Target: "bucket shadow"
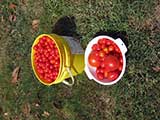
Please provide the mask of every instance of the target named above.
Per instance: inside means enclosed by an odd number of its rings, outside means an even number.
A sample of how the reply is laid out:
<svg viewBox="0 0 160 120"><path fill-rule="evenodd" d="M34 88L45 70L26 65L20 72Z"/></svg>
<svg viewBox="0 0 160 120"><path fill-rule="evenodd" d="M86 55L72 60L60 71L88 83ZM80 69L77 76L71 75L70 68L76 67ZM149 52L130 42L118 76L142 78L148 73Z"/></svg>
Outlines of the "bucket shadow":
<svg viewBox="0 0 160 120"><path fill-rule="evenodd" d="M80 34L78 34L76 30L77 28L75 21L75 17L73 16L66 16L62 17L58 20L57 21L53 26L52 29L52 33L59 34L57 35L64 36L68 36L76 38L81 38Z"/></svg>
<svg viewBox="0 0 160 120"><path fill-rule="evenodd" d="M115 39L119 38L122 39L122 40L125 44L127 48L128 46L128 37L126 31L115 31L111 30L103 31L105 30L101 30L99 31L93 36L96 37L100 35L106 35L111 37Z"/></svg>

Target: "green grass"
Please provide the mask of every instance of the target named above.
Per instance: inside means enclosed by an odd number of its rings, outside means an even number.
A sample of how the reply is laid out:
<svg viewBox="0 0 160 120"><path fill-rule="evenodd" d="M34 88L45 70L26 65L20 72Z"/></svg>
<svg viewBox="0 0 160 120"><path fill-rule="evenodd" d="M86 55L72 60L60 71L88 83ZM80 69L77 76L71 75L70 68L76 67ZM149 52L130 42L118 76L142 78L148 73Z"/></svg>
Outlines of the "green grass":
<svg viewBox="0 0 160 120"><path fill-rule="evenodd" d="M158 120L160 117L159 109L160 99L160 74L152 69L151 67L160 66L160 34L159 36L160 28L156 27L159 23L155 19L158 14L154 14L156 5L158 7L158 0L93 0L95 1L87 0L40 0L34 1L28 0L24 0L24 3L18 0L2 0L0 3L0 60L0 119L5 120L14 120L17 118L21 120L41 120L116 120L114 119L122 120ZM45 86L38 82L33 73L30 60L30 51L32 43L37 36L42 33L51 33L52 27L57 20L64 16L73 16L76 18L77 32L82 36L81 41L82 46L85 48L96 32L100 30L107 30L126 31L128 36L128 51L126 55L127 59L127 64L126 71L121 81L115 85L109 86L103 86L89 80L84 73L76 77L76 82L74 86L70 88L62 84L54 85L50 87ZM13 69L17 66L21 66L20 79L17 85L11 85L11 76ZM36 32L32 30L32 21L39 18L40 22L39 28ZM9 21L9 17L13 12L16 16L16 21L14 22ZM17 6L15 10L9 9L8 7L10 3L15 3ZM29 104L30 111L26 114L24 106ZM151 19L152 23L146 25L146 21ZM49 116L43 115L44 111L49 112ZM148 44L151 40L153 44ZM155 26L154 29L150 26ZM37 103L40 106L36 106Z"/></svg>

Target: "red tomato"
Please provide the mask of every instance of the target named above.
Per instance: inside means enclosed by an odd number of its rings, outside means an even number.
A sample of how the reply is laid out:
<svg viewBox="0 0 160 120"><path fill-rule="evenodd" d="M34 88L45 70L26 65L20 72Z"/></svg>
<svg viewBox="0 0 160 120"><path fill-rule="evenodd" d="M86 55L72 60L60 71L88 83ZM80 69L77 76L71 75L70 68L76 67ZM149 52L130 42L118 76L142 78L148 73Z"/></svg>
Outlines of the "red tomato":
<svg viewBox="0 0 160 120"><path fill-rule="evenodd" d="M51 50L52 49L54 48L54 44L52 42L50 45Z"/></svg>
<svg viewBox="0 0 160 120"><path fill-rule="evenodd" d="M114 45L115 51L118 53L120 53L120 50L118 46L116 45Z"/></svg>
<svg viewBox="0 0 160 120"><path fill-rule="evenodd" d="M45 42L47 38L47 36L43 36L41 39Z"/></svg>
<svg viewBox="0 0 160 120"><path fill-rule="evenodd" d="M101 45L106 43L106 40L102 38L103 39L99 39L98 42L98 44Z"/></svg>
<svg viewBox="0 0 160 120"><path fill-rule="evenodd" d="M36 70L39 72L37 73L43 74L44 73L43 69L39 68L41 69Z"/></svg>
<svg viewBox="0 0 160 120"><path fill-rule="evenodd" d="M100 72L103 73L104 73L104 68L100 68Z"/></svg>
<svg viewBox="0 0 160 120"><path fill-rule="evenodd" d="M97 76L98 79L100 80L104 79L104 77L103 73L98 73Z"/></svg>
<svg viewBox="0 0 160 120"><path fill-rule="evenodd" d="M101 62L100 66L103 68L105 68L105 62Z"/></svg>
<svg viewBox="0 0 160 120"><path fill-rule="evenodd" d="M110 45L108 48L109 52L114 51L114 46Z"/></svg>
<svg viewBox="0 0 160 120"><path fill-rule="evenodd" d="M101 47L98 43L97 46L97 51L101 50Z"/></svg>
<svg viewBox="0 0 160 120"><path fill-rule="evenodd" d="M105 57L101 58L100 59L102 63L105 59Z"/></svg>
<svg viewBox="0 0 160 120"><path fill-rule="evenodd" d="M121 63L118 68L119 71L122 71L123 67L123 65Z"/></svg>
<svg viewBox="0 0 160 120"><path fill-rule="evenodd" d="M53 42L51 38L47 37L46 39L48 43Z"/></svg>
<svg viewBox="0 0 160 120"><path fill-rule="evenodd" d="M109 56L106 56L104 61L105 65L105 70L108 71L113 71L117 69L118 69L119 65L119 61L118 58L112 55L107 55Z"/></svg>
<svg viewBox="0 0 160 120"><path fill-rule="evenodd" d="M101 72L99 67L98 69L97 67L96 71L96 75L97 74Z"/></svg>
<svg viewBox="0 0 160 120"><path fill-rule="evenodd" d="M36 51L38 50L38 45L36 45L32 48Z"/></svg>
<svg viewBox="0 0 160 120"><path fill-rule="evenodd" d="M101 47L102 51L105 47L106 49L106 45L104 44L102 44Z"/></svg>
<svg viewBox="0 0 160 120"><path fill-rule="evenodd" d="M98 57L94 54L96 54L96 52L91 52L88 58L88 61L91 66L96 67L100 66L100 62Z"/></svg>
<svg viewBox="0 0 160 120"><path fill-rule="evenodd" d="M50 83L52 83L54 81L48 77L47 78L46 80L45 78L45 82Z"/></svg>
<svg viewBox="0 0 160 120"><path fill-rule="evenodd" d="M55 66L51 65L48 67L52 70L54 67Z"/></svg>
<svg viewBox="0 0 160 120"><path fill-rule="evenodd" d="M103 57L102 58L105 56L105 52L101 50L100 52L99 50L99 57Z"/></svg>
<svg viewBox="0 0 160 120"><path fill-rule="evenodd" d="M97 48L97 44L93 44L92 49L93 50L95 50L96 52Z"/></svg>
<svg viewBox="0 0 160 120"><path fill-rule="evenodd" d="M111 45L113 42L110 40L106 39L106 45Z"/></svg>
<svg viewBox="0 0 160 120"><path fill-rule="evenodd" d="M50 52L51 52L51 48L48 48L47 51Z"/></svg>
<svg viewBox="0 0 160 120"><path fill-rule="evenodd" d="M51 62L49 63L54 64L55 62L55 60L53 59L49 61Z"/></svg>
<svg viewBox="0 0 160 120"><path fill-rule="evenodd" d="M119 60L120 62L121 63L123 64L123 58L121 56Z"/></svg>
<svg viewBox="0 0 160 120"><path fill-rule="evenodd" d="M110 71L112 72L108 72L108 76L107 79L112 81L118 78L119 74L119 72L115 71Z"/></svg>

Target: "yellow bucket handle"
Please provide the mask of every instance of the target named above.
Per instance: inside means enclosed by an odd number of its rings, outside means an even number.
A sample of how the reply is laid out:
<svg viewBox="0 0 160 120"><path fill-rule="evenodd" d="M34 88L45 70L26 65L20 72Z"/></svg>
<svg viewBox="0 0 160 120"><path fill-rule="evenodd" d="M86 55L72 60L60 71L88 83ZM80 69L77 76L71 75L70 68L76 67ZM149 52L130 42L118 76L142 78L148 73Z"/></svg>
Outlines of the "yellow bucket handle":
<svg viewBox="0 0 160 120"><path fill-rule="evenodd" d="M73 76L69 67L66 67L66 69L68 72L71 78L72 82L70 83L67 81L66 80L62 81L64 84L71 87L74 83L75 80Z"/></svg>

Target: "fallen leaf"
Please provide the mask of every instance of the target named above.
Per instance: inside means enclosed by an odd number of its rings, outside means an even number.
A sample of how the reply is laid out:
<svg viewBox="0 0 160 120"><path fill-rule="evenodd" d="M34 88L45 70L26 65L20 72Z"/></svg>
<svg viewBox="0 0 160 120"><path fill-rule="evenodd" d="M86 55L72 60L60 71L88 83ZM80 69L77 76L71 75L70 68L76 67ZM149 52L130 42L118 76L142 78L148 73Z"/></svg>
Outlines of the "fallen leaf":
<svg viewBox="0 0 160 120"><path fill-rule="evenodd" d="M45 110L43 114L42 115L42 116L47 117L51 116L50 115L50 113L46 111Z"/></svg>
<svg viewBox="0 0 160 120"><path fill-rule="evenodd" d="M10 9L16 9L17 6L13 3L12 2L9 6Z"/></svg>
<svg viewBox="0 0 160 120"><path fill-rule="evenodd" d="M12 73L12 78L11 83L15 84L16 83L18 82L19 75L20 71L20 67L19 66L15 68Z"/></svg>
<svg viewBox="0 0 160 120"><path fill-rule="evenodd" d="M29 103L27 103L23 105L22 111L25 116L29 116L30 114L31 108Z"/></svg>
<svg viewBox="0 0 160 120"><path fill-rule="evenodd" d="M158 66L154 67L151 68L156 72L160 72L160 67Z"/></svg>
<svg viewBox="0 0 160 120"><path fill-rule="evenodd" d="M32 21L32 29L36 31L37 31L37 30L39 26L40 20L36 19Z"/></svg>
<svg viewBox="0 0 160 120"><path fill-rule="evenodd" d="M17 17L15 16L17 15L13 15L13 14L9 16L9 21L11 22L15 22Z"/></svg>

